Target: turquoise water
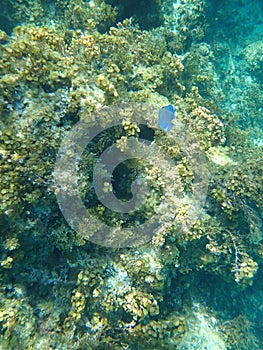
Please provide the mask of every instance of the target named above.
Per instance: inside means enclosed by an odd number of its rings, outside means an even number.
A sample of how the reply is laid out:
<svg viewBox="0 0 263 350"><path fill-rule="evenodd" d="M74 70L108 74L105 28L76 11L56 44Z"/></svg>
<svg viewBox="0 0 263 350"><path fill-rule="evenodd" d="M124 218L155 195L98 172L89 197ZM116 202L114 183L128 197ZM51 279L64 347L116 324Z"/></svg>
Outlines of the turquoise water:
<svg viewBox="0 0 263 350"><path fill-rule="evenodd" d="M263 243L263 8L261 1L169 0L126 1L108 0L80 1L2 0L0 6L0 197L0 265L0 349L201 349L220 349L243 350L263 349L263 277L262 273ZM170 105L171 116L161 114Z"/></svg>

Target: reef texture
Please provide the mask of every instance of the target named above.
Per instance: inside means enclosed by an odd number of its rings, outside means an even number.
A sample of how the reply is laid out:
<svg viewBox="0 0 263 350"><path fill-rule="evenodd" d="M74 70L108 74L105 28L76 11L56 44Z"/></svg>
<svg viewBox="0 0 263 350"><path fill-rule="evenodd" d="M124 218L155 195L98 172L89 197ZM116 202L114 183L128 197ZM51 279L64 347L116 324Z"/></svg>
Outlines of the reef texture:
<svg viewBox="0 0 263 350"><path fill-rule="evenodd" d="M0 222L1 232L0 339L1 349L142 349L175 349L259 349L262 342L262 304L263 214L262 99L263 37L256 25L252 25L249 14L260 5L245 3L238 9L236 0L231 6L226 2L186 0L182 1L150 1L145 14L144 1L81 1L77 0L31 1L2 0L1 4L0 59L0 133L1 137L0 152ZM173 178L173 169L167 169L168 174L159 173L158 158L147 174L148 183L153 190L140 215L136 214L131 220L141 220L157 210L159 204L164 203L164 218L159 229L148 243L136 248L114 249L97 246L71 229L61 214L54 192L53 175L57 152L65 135L81 119L93 124L92 115L102 107L123 102L145 103L161 107L170 103L174 106L177 119L183 122L199 142L202 151L207 157L210 175L205 206L195 224L183 229L185 205L173 219L173 186L183 194L192 193L193 166L166 132L159 130L152 133L152 140L166 151L174 161L181 185ZM124 150L130 136L138 137L141 127L126 116L122 128L113 131L85 152L80 167L82 196L94 213L118 227L123 226L123 216L116 217L93 199L91 172L98 155L104 150L107 137L117 139L119 150ZM233 38L227 38L230 22L223 22L228 15L233 29ZM144 164L134 164L138 171L144 171ZM120 186L119 192L125 191L126 180ZM130 181L134 175L127 165ZM262 26L262 17L257 23Z"/></svg>

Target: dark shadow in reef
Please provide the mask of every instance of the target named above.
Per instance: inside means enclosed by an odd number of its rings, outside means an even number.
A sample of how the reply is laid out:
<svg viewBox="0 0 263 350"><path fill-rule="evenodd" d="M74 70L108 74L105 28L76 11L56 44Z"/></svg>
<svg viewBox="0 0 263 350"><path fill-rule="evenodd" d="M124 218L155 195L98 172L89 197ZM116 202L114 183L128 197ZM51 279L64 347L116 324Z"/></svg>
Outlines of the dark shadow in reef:
<svg viewBox="0 0 263 350"><path fill-rule="evenodd" d="M155 28L162 25L164 19L162 11L162 1L154 0L129 0L125 1L113 0L106 0L106 3L116 7L118 12L117 21L122 21L125 19L134 18L135 22L141 27L139 28L147 30L150 29Z"/></svg>

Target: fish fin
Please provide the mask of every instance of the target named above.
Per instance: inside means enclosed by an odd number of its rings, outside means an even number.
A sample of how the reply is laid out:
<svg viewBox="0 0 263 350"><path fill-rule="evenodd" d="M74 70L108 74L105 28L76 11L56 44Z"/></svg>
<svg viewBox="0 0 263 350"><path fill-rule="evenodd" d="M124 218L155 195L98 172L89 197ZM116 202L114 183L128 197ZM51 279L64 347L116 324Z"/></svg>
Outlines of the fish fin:
<svg viewBox="0 0 263 350"><path fill-rule="evenodd" d="M170 104L164 107L163 108L167 109L169 111L173 114L174 114L174 107Z"/></svg>
<svg viewBox="0 0 263 350"><path fill-rule="evenodd" d="M174 125L175 124L171 123L167 126L167 131L169 132L173 129Z"/></svg>

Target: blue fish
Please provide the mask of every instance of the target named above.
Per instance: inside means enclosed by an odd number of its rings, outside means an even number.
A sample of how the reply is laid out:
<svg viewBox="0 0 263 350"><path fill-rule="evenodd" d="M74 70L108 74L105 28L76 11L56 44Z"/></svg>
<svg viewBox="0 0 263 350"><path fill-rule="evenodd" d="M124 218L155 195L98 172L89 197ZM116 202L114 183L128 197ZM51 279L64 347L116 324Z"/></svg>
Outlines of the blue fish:
<svg viewBox="0 0 263 350"><path fill-rule="evenodd" d="M167 129L168 132L170 132L174 126L175 125L171 122L174 118L174 110L173 106L169 104L169 105L163 107L159 110L158 117L158 123L161 129L163 130Z"/></svg>

